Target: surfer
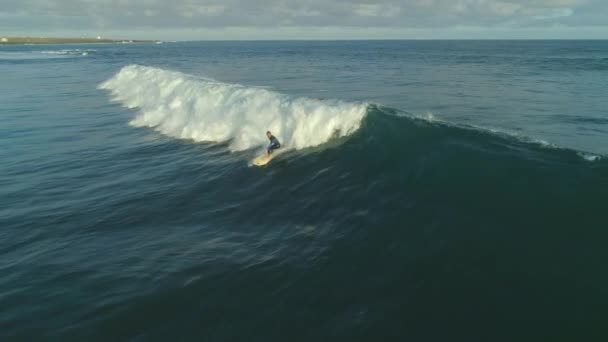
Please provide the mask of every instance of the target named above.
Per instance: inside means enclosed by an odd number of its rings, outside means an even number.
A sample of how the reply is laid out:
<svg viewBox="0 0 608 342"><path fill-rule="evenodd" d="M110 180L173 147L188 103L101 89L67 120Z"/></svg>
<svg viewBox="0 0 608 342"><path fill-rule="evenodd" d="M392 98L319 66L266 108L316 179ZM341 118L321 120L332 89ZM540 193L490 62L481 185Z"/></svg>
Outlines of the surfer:
<svg viewBox="0 0 608 342"><path fill-rule="evenodd" d="M270 131L267 131L266 134L270 142L270 143L267 148L267 155L268 155L272 154L273 150L278 149L281 147L280 143L276 137L274 137Z"/></svg>

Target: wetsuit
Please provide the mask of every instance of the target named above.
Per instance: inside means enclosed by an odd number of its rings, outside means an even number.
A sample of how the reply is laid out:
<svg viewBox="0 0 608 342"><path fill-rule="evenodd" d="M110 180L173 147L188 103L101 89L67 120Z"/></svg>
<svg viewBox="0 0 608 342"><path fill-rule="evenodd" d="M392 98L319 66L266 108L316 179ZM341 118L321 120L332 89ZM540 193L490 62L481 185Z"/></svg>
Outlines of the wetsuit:
<svg viewBox="0 0 608 342"><path fill-rule="evenodd" d="M270 143L267 148L268 155L269 154L271 154L273 150L277 149L281 147L280 143L275 137L271 135L270 139L269 137Z"/></svg>

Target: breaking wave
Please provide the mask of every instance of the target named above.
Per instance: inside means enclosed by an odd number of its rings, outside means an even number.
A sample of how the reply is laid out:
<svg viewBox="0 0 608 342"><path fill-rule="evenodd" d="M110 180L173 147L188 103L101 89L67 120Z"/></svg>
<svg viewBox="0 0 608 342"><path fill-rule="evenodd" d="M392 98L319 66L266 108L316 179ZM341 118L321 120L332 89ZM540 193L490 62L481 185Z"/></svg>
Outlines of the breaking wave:
<svg viewBox="0 0 608 342"><path fill-rule="evenodd" d="M138 65L131 65L123 68L110 79L100 85L100 88L110 91L114 100L129 108L136 108L138 112L130 124L139 127L152 127L164 134L173 137L198 141L229 142L229 148L233 151L245 150L263 145L266 141L265 132L269 129L280 139L285 147L299 149L320 145L335 137L347 136L358 130L369 106L364 103L351 103L338 100L323 100L301 97L293 97L265 89L223 83L174 71Z"/></svg>

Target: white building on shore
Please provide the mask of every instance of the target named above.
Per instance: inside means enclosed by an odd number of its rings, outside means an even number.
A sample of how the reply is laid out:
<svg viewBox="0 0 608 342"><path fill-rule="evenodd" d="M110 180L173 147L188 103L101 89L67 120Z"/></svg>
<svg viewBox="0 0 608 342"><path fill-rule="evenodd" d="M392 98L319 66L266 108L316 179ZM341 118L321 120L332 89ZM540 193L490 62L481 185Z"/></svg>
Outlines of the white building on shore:
<svg viewBox="0 0 608 342"><path fill-rule="evenodd" d="M0 37L0 42L5 43L9 42L8 41L8 38L2 37L1 39Z"/></svg>

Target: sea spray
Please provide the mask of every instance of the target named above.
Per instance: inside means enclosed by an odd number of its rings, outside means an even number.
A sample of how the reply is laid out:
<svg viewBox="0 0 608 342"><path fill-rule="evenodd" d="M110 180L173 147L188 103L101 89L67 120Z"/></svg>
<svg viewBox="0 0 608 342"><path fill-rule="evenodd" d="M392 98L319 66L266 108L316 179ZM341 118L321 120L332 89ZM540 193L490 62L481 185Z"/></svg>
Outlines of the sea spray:
<svg viewBox="0 0 608 342"><path fill-rule="evenodd" d="M285 147L299 149L320 145L337 136L346 136L358 130L367 110L367 105L362 103L351 103L338 100L323 100L308 98L296 98L265 89L223 83L174 71L138 65L131 65L123 68L110 79L98 86L111 92L114 100L129 108L137 108L138 112L130 123L137 127L152 127L162 133L173 137L198 141L229 142L229 148L233 151L245 150L263 145L265 141L265 132L270 129L282 142Z"/></svg>

